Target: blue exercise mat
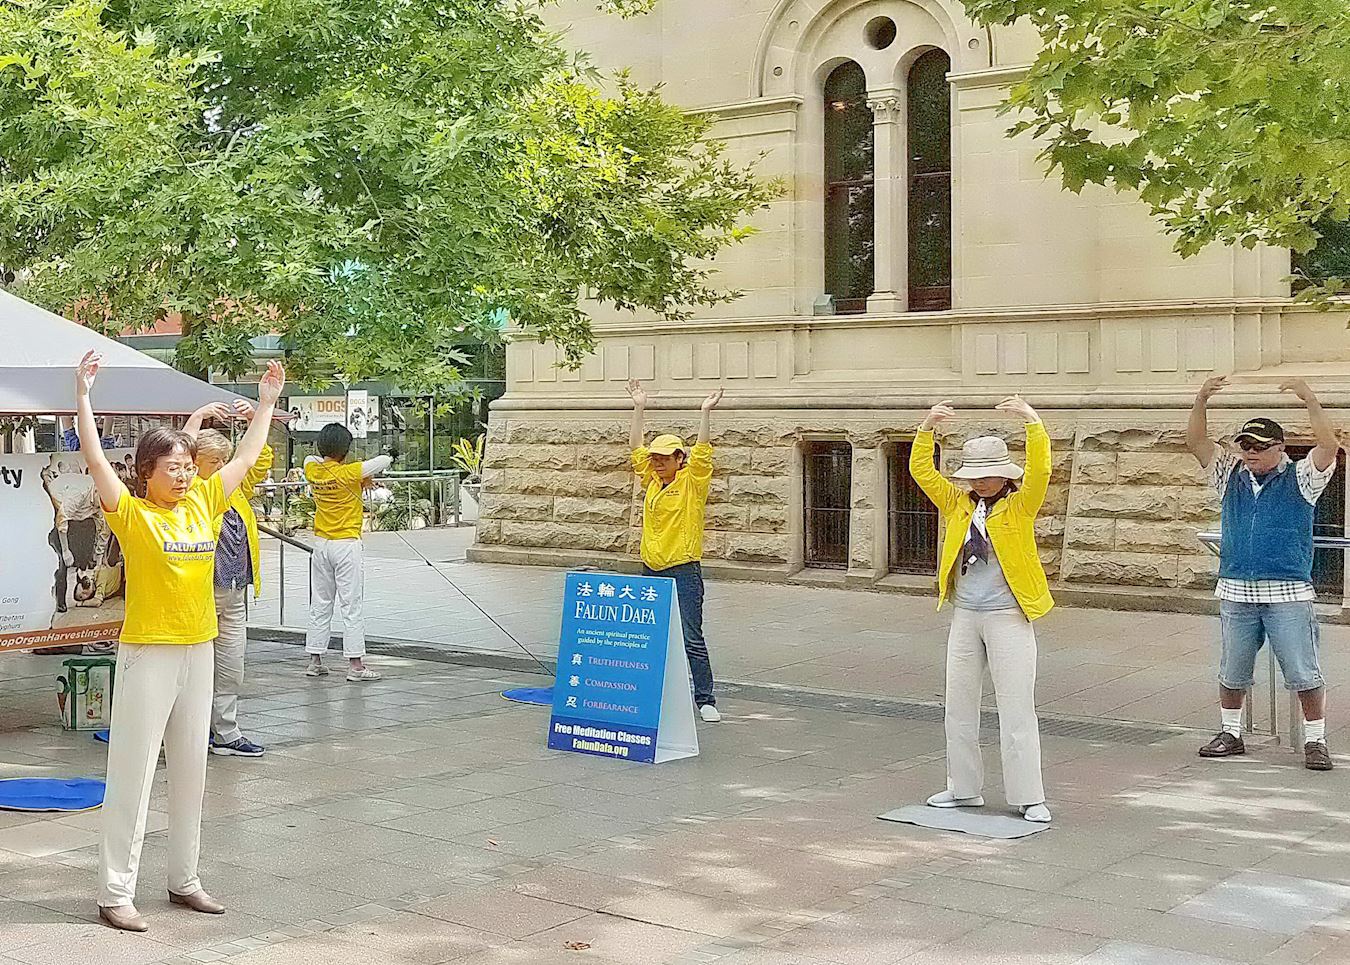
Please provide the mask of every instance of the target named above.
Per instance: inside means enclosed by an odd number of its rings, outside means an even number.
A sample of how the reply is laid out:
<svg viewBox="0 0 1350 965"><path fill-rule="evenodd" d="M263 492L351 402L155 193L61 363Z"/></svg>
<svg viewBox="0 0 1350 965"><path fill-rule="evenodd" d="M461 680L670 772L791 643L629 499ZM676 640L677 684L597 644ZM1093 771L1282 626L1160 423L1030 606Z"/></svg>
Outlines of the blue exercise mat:
<svg viewBox="0 0 1350 965"><path fill-rule="evenodd" d="M93 736L96 741L104 743L109 743L110 737L110 730L100 730L94 732Z"/></svg>
<svg viewBox="0 0 1350 965"><path fill-rule="evenodd" d="M106 787L103 781L88 779L13 779L0 781L0 809L20 811L44 812L48 811L75 812L88 810L102 806Z"/></svg>
<svg viewBox="0 0 1350 965"><path fill-rule="evenodd" d="M553 692L552 687L546 688L518 688L504 691L501 696L506 699L516 702L541 705L551 705L553 701Z"/></svg>

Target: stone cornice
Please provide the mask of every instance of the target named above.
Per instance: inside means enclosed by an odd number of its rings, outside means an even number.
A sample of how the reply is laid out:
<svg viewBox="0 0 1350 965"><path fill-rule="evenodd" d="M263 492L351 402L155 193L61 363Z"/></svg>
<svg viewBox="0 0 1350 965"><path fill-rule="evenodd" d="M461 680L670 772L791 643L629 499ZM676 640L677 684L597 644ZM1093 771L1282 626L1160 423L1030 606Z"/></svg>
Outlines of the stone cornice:
<svg viewBox="0 0 1350 965"><path fill-rule="evenodd" d="M1229 299L1150 302L1122 302L1082 305L964 309L941 312L826 315L763 316L690 319L674 322L661 319L592 322L597 334L612 337L724 331L817 329L834 327L851 328L972 325L1142 318L1179 315L1198 316L1224 316L1279 312L1286 314L1314 312L1315 308L1278 299Z"/></svg>
<svg viewBox="0 0 1350 965"><path fill-rule="evenodd" d="M952 86L959 90L971 90L985 88L999 88L1008 87L1020 81L1030 70L1031 64L997 67L983 70L958 73L954 72L948 74L948 78Z"/></svg>
<svg viewBox="0 0 1350 965"><path fill-rule="evenodd" d="M686 109L685 113L692 115L714 115L721 119L729 119L762 116L796 112L804 102L800 96L790 95L786 96L756 98L749 101L713 105Z"/></svg>

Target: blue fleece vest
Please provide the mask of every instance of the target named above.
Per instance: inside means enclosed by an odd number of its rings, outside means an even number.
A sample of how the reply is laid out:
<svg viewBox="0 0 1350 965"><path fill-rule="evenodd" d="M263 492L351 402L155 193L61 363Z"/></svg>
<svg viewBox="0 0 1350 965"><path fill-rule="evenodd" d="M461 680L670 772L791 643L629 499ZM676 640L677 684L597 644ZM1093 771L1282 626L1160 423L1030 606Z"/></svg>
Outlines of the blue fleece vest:
<svg viewBox="0 0 1350 965"><path fill-rule="evenodd" d="M1299 487L1296 466L1291 462L1268 477L1259 494L1254 494L1248 472L1239 464L1231 472L1222 503L1220 578L1246 581L1265 580L1293 580L1310 582L1312 575L1314 506L1305 499Z"/></svg>

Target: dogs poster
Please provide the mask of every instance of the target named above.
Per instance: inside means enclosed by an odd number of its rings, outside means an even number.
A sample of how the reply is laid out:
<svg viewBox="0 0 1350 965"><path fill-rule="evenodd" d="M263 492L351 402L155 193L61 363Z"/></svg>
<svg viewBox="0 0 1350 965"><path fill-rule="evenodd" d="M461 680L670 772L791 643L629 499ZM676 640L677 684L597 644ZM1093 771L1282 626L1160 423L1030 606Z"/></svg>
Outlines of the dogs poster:
<svg viewBox="0 0 1350 965"><path fill-rule="evenodd" d="M125 573L120 547L104 519L95 487L80 453L53 454L0 454L0 522L6 537L0 545L0 651L80 644L116 640L123 622ZM107 455L124 481L134 478L130 450L109 450Z"/></svg>

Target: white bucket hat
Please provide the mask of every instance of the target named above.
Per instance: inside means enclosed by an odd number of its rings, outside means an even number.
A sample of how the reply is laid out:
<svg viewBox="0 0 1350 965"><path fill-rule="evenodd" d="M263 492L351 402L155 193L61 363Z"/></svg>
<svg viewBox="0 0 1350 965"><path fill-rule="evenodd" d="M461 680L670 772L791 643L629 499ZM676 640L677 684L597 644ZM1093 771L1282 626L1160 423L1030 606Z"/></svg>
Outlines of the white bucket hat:
<svg viewBox="0 0 1350 965"><path fill-rule="evenodd" d="M969 480L990 477L999 477L1018 481L1024 474L1023 469L1011 462L1007 445L1003 439L991 436L971 438L962 446L962 465L953 475L954 479Z"/></svg>

